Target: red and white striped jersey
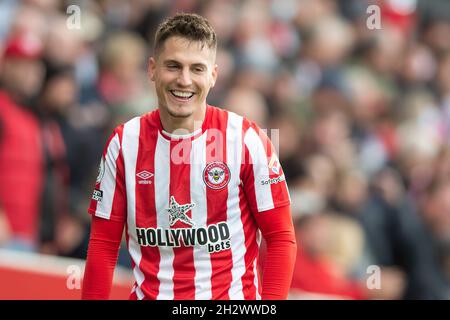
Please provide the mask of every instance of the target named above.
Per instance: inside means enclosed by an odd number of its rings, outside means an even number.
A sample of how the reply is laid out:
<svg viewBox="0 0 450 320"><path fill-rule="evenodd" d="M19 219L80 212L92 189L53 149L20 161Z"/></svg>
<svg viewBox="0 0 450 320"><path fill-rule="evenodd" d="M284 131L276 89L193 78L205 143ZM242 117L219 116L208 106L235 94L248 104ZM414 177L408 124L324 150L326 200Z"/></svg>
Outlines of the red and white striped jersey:
<svg viewBox="0 0 450 320"><path fill-rule="evenodd" d="M290 204L290 199L283 172L272 144L265 133L253 123L236 114L209 105L201 128L192 134L181 136L171 135L163 130L157 110L135 118L116 128L105 147L89 212L99 217L126 222L126 237L134 274L136 280L130 298L135 299L260 299L261 290L257 268L260 234L254 216L268 210Z"/></svg>

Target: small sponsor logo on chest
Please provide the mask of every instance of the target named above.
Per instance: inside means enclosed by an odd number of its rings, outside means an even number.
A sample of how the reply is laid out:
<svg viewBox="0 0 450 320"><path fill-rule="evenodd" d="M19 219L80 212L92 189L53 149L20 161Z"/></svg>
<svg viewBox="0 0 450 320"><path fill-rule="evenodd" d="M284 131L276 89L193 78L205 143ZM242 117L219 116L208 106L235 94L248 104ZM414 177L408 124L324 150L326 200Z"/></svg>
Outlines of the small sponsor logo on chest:
<svg viewBox="0 0 450 320"><path fill-rule="evenodd" d="M137 178L137 183L142 185L151 184L152 184L152 180L151 179L154 175L154 174L146 170L143 170L136 174Z"/></svg>

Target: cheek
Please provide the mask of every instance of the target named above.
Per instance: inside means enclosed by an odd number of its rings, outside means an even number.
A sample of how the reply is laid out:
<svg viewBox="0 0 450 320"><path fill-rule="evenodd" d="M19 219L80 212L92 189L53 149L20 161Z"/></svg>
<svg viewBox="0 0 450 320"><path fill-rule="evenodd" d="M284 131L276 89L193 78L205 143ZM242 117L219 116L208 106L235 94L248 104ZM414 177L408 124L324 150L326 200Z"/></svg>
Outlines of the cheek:
<svg viewBox="0 0 450 320"><path fill-rule="evenodd" d="M212 86L213 82L212 83L212 78L204 78L198 81L199 86L204 92L209 90Z"/></svg>
<svg viewBox="0 0 450 320"><path fill-rule="evenodd" d="M163 81L157 76L156 75L153 81L153 85L156 92L159 96L163 95L165 91L165 87L166 87Z"/></svg>
<svg viewBox="0 0 450 320"><path fill-rule="evenodd" d="M158 82L155 82L156 89L161 95L165 95L167 90L168 86L167 82L164 81L160 79Z"/></svg>
<svg viewBox="0 0 450 320"><path fill-rule="evenodd" d="M169 73L165 72L155 72L154 75L154 80L156 85L159 86L164 86L173 81L174 76Z"/></svg>

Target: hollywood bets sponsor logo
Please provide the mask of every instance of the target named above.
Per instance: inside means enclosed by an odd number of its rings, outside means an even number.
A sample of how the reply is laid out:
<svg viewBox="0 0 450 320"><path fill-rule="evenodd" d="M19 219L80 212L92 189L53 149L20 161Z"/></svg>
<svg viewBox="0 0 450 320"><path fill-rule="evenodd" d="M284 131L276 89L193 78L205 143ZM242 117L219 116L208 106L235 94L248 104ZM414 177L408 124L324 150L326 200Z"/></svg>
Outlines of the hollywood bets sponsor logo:
<svg viewBox="0 0 450 320"><path fill-rule="evenodd" d="M229 227L224 221L217 224L212 224L206 227L192 228L178 228L174 229L152 228L136 228L137 238L138 242L141 246L160 247L179 247L183 246L188 247L201 246L205 246L208 252L212 253L230 249L231 248Z"/></svg>
<svg viewBox="0 0 450 320"><path fill-rule="evenodd" d="M227 165L224 162L218 161L207 164L203 172L203 179L205 183L209 188L214 189L221 189L225 187L229 183L230 179L230 171Z"/></svg>

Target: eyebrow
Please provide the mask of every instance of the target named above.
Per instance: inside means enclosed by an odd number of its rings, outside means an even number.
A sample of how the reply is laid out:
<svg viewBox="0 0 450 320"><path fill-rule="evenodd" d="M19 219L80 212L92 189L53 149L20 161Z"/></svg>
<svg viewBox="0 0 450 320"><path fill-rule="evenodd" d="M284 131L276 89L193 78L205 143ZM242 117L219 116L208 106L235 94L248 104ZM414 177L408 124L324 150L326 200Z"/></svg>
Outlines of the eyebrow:
<svg viewBox="0 0 450 320"><path fill-rule="evenodd" d="M176 60L170 59L171 60L166 60L162 63L165 65L174 64L178 65L182 65L181 63ZM195 63L191 65L194 67L201 67L207 69L207 65L203 63Z"/></svg>
<svg viewBox="0 0 450 320"><path fill-rule="evenodd" d="M182 64L175 60L166 60L162 63L165 65L174 64L180 65Z"/></svg>

